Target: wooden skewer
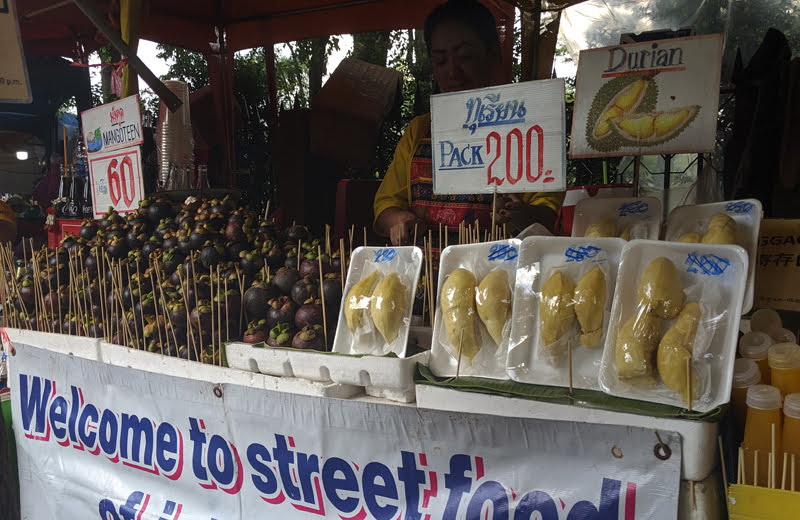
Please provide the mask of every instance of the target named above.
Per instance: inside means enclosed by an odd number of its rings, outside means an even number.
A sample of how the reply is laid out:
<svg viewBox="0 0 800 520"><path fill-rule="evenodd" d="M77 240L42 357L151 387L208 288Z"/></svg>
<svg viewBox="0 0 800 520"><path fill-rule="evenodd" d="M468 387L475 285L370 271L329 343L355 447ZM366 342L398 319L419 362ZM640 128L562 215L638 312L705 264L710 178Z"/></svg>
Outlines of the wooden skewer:
<svg viewBox="0 0 800 520"><path fill-rule="evenodd" d="M741 446L739 449L739 461L740 477L739 484L746 484L747 480L746 479L746 461L744 449Z"/></svg>
<svg viewBox="0 0 800 520"><path fill-rule="evenodd" d="M568 353L569 377L569 391L570 397L573 393L573 369L572 346L572 340L573 339L569 338L567 343Z"/></svg>
<svg viewBox="0 0 800 520"><path fill-rule="evenodd" d="M720 456L721 467L723 475L723 481L725 493L726 498L728 495L728 480L726 468L724 452L722 440L722 436L718 436L718 445Z"/></svg>
<svg viewBox="0 0 800 520"><path fill-rule="evenodd" d="M140 270L139 262L137 261L136 265L137 285L137 289L139 297L139 304L142 311L140 314L140 318L143 330L142 335L143 333L142 349L147 351L147 346L144 337L145 322L144 315L143 303L142 284L142 278Z"/></svg>
<svg viewBox="0 0 800 520"><path fill-rule="evenodd" d="M769 475L770 484L769 488L774 488L776 485L776 424L772 422L771 427L771 438L770 465L771 469Z"/></svg>
<svg viewBox="0 0 800 520"><path fill-rule="evenodd" d="M187 338L191 338L191 341L194 352L197 359L201 359L198 349L198 345L194 335L194 333L191 322L190 315L191 310L189 306L188 289L184 284L180 266L178 270L179 281L181 288L187 319L186 317L187 327ZM189 348L188 341L187 339L187 348ZM188 286L188 279L186 284Z"/></svg>
<svg viewBox="0 0 800 520"><path fill-rule="evenodd" d="M302 241L298 239L297 256L297 268L299 272L301 261Z"/></svg>
<svg viewBox="0 0 800 520"><path fill-rule="evenodd" d="M460 373L460 369L463 350L462 351L463 340L463 336L464 330L462 326L460 337L458 349L458 357L457 361L456 374L455 378L458 379Z"/></svg>
<svg viewBox="0 0 800 520"><path fill-rule="evenodd" d="M139 334L138 327L135 321L135 303L131 286L131 277L130 266L127 262L125 266L126 270L126 276L127 276L129 292L131 309L133 310L134 320L134 331L136 343L136 348L139 349L142 347L141 340Z"/></svg>
<svg viewBox="0 0 800 520"><path fill-rule="evenodd" d="M354 235L354 225L351 225L350 229L349 230L349 254L348 259L352 258L353 247Z"/></svg>
<svg viewBox="0 0 800 520"><path fill-rule="evenodd" d="M193 252L191 258L190 264L192 269L192 283L194 288L194 292L195 308L198 308L198 318L199 316L199 308L198 304L200 300L196 282L197 278L195 264L196 252ZM198 322L199 342L199 354L197 351L195 355L201 356L204 350L203 339L203 330L202 323L201 321ZM198 359L202 359L200 356Z"/></svg>
<svg viewBox="0 0 800 520"><path fill-rule="evenodd" d="M215 297L214 292L213 266L209 266L210 303L211 313L211 335L210 337L212 353L212 360L216 358L215 323L215 308L214 301ZM197 360L202 363L203 361L203 357ZM205 352L201 352L201 356L203 356Z"/></svg>
<svg viewBox="0 0 800 520"><path fill-rule="evenodd" d="M492 240L496 240L496 218L497 206L496 208L497 200L497 192L496 187L493 192L492 211L492 219L491 223L492 235Z"/></svg>
<svg viewBox="0 0 800 520"><path fill-rule="evenodd" d="M265 223L268 219L269 212L271 200L268 199L265 208L264 217Z"/></svg>
<svg viewBox="0 0 800 520"><path fill-rule="evenodd" d="M758 460L759 450L755 449L757 450L754 450L754 469L753 484L754 486L758 486Z"/></svg>
<svg viewBox="0 0 800 520"><path fill-rule="evenodd" d="M439 225L438 240L438 247L439 253L441 256L442 246L442 225L440 221ZM445 225L445 233L446 231L447 227Z"/></svg>
<svg viewBox="0 0 800 520"><path fill-rule="evenodd" d="M244 299L243 284L242 275L238 263L235 266L235 270L237 278L240 296L239 326L238 330L242 332L242 323L244 312Z"/></svg>
<svg viewBox="0 0 800 520"><path fill-rule="evenodd" d="M788 457L788 452L784 452L782 469L782 473L781 490L785 490L786 488L787 467Z"/></svg>
<svg viewBox="0 0 800 520"><path fill-rule="evenodd" d="M415 222L414 227L413 241L411 245L416 246L417 242L418 226L417 222L416 224Z"/></svg>
<svg viewBox="0 0 800 520"><path fill-rule="evenodd" d="M767 484L766 488L771 488L773 487L772 480L773 464L772 453L771 451L768 456L768 462L767 460L768 465Z"/></svg>
<svg viewBox="0 0 800 520"><path fill-rule="evenodd" d="M791 491L795 491L795 465L796 455L792 453L791 458Z"/></svg>
<svg viewBox="0 0 800 520"><path fill-rule="evenodd" d="M225 300L225 309L226 327L225 342L230 341L230 332L229 325L230 327L229 310L229 306L227 305L228 287L228 279L226 275L224 282ZM220 366L222 363L220 359Z"/></svg>
<svg viewBox="0 0 800 520"><path fill-rule="evenodd" d="M695 481L690 481L690 491L692 510L696 510L696 502L695 485Z"/></svg>
<svg viewBox="0 0 800 520"><path fill-rule="evenodd" d="M212 365L216 359L219 363L218 366L222 366L222 306L222 299L220 296L220 292L222 287L221 283L219 263L216 266L216 271L217 279L216 277L217 306L216 304L217 312L217 333L218 343L217 348L218 358L212 358ZM267 283L269 283L269 268L267 268ZM225 293L221 297L226 298ZM204 362L201 358L200 362Z"/></svg>
<svg viewBox="0 0 800 520"><path fill-rule="evenodd" d="M692 382L691 359L687 357L686 362L686 370L687 384L686 386L687 390L686 397L689 411L692 411L693 393Z"/></svg>
<svg viewBox="0 0 800 520"><path fill-rule="evenodd" d="M323 328L323 335L325 343L325 351L328 351L327 321L326 314L326 304L324 294L324 279L322 262L321 257L321 250L318 245L318 257L317 255L319 269L320 287L320 297L322 306Z"/></svg>
<svg viewBox="0 0 800 520"><path fill-rule="evenodd" d="M366 227L364 227L362 228L363 232L363 243L364 247L366 247L368 246L367 239L367 232Z"/></svg>
<svg viewBox="0 0 800 520"><path fill-rule="evenodd" d="M330 257L331 253L330 232L330 225L326 223L325 228L325 240L326 254Z"/></svg>
<svg viewBox="0 0 800 520"><path fill-rule="evenodd" d="M435 316L435 309L434 274L432 258L432 245L429 236L428 245L428 253L427 257L428 267L428 271L430 275L427 280L429 295L428 300L429 322L432 328L433 327Z"/></svg>
<svg viewBox="0 0 800 520"><path fill-rule="evenodd" d="M344 255L344 238L340 238L339 242L340 262L340 277L342 292L344 293L345 282L346 278L346 272L345 267L346 259Z"/></svg>

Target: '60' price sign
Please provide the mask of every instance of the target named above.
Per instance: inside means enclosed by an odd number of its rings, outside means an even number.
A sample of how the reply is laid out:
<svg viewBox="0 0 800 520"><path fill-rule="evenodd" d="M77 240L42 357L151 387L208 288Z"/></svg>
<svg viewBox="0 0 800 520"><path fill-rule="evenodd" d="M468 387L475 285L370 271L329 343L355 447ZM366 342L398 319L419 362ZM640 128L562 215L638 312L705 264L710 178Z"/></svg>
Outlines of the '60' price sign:
<svg viewBox="0 0 800 520"><path fill-rule="evenodd" d="M92 193L95 218L100 218L112 207L119 213L127 213L137 210L139 201L144 197L144 190L141 169L141 152L139 146L134 146L112 153L91 155L89 161L92 189Z"/></svg>
<svg viewBox="0 0 800 520"><path fill-rule="evenodd" d="M431 97L431 115L432 137L431 156L433 168L434 192L438 194L472 194L562 191L566 188L565 169L565 89L563 79L528 82L438 95Z"/></svg>

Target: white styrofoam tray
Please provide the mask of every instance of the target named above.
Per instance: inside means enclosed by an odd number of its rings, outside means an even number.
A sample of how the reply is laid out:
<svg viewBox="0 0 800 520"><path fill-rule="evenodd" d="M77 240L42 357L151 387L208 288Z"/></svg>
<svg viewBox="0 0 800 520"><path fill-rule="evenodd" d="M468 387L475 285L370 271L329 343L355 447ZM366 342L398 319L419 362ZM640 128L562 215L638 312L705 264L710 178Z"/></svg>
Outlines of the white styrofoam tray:
<svg viewBox="0 0 800 520"><path fill-rule="evenodd" d="M416 363L427 364L429 352L425 351L408 358L367 356L352 356L323 353L311 350L297 350L255 347L246 343L229 343L226 348L228 363L232 368L282 377L295 377L318 382L331 382L365 388L366 394L402 402L412 402L414 398L414 372Z"/></svg>
<svg viewBox="0 0 800 520"><path fill-rule="evenodd" d="M675 241L683 234L693 232L703 235L712 217L721 213L726 214L736 222L737 228L736 236L738 244L742 246L747 252L749 261L747 275L747 284L741 313L746 314L752 309L754 298L754 284L759 232L762 215L762 204L756 199L745 199L739 200L677 207L671 211L668 217L666 226L665 241Z"/></svg>
<svg viewBox="0 0 800 520"><path fill-rule="evenodd" d="M718 424L672 418L664 418L591 408L575 405L552 403L528 399L508 397L471 392L465 392L433 385L418 384L416 390L418 408L423 408L467 413L561 421L646 427L659 431L674 431L681 435L682 464L681 479L699 481L704 479L713 471L718 451L716 447L718 431ZM654 433L653 438L654 447L658 440ZM673 451L678 447L672 446Z"/></svg>
<svg viewBox="0 0 800 520"><path fill-rule="evenodd" d="M637 310L637 285L641 274L649 263L659 257L665 257L671 261L678 271L686 298L685 302L698 301L703 311L692 358L693 368L699 376L707 379L701 388L705 398L693 400L693 410L700 412L706 412L729 401L737 346L741 306L744 292L747 257L745 250L739 246L635 240L625 245L619 269L609 328L605 344L599 380L603 390L612 395L682 407L687 404L679 394L670 390L655 376L657 384L653 387L634 385L618 379L615 358L616 341L619 329ZM662 336L675 321L671 319L662 322ZM707 345L697 345L705 335L710 340Z"/></svg>
<svg viewBox="0 0 800 520"><path fill-rule="evenodd" d="M572 347L573 386L578 388L601 390L597 380L605 335L607 331L620 257L625 241L618 238L550 237L528 237L521 244L515 290L510 347L507 360L508 375L513 379L524 383L561 386L570 386L568 354L564 354L555 366L537 356L541 341L539 308L541 287L549 277L554 268L559 268L577 283L581 275L597 266L602 266L606 280L606 298L603 337L595 347L582 347L578 340L579 326L576 319L571 331ZM563 342L566 349L566 337Z"/></svg>
<svg viewBox="0 0 800 520"><path fill-rule="evenodd" d="M466 356L462 356L460 368L458 362L458 346L451 345L445 329L441 308L437 300L433 331L430 366L433 373L441 377L452 377L458 374L464 376L475 376L507 380L506 362L511 326L508 318L505 326L502 345L496 345L476 312L474 317L476 329L475 337L480 349L470 363ZM450 246L443 251L440 260L437 295L441 295L442 287L449 274L457 268L465 268L475 276L477 286L491 272L497 269L504 269L508 274L509 288L512 292L512 315L513 313L513 290L515 282L518 254L521 241L517 239L505 240L475 244Z"/></svg>
<svg viewBox="0 0 800 520"><path fill-rule="evenodd" d="M7 328L8 334L12 343L19 342L31 345L47 345L48 350L117 366L147 371L172 376L204 381L215 384L235 384L250 387L318 397L349 398L363 391L360 387L332 382L319 382L296 378L282 378L200 363L112 344L98 339ZM13 355L7 358L13 363Z"/></svg>
<svg viewBox="0 0 800 520"><path fill-rule="evenodd" d="M572 232L572 237L583 237L590 226L600 218L605 217L612 218L617 221L618 235L627 227L631 227L631 239L646 239L655 240L659 238L662 215L662 205L660 200L654 197L594 197L581 200L576 204Z"/></svg>

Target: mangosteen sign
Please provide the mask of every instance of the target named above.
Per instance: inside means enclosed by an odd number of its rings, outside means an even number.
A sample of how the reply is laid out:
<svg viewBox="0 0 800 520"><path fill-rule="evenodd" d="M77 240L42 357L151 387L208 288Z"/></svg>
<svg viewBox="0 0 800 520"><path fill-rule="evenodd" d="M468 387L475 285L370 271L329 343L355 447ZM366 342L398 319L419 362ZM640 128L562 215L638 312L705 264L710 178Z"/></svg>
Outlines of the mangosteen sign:
<svg viewBox="0 0 800 520"><path fill-rule="evenodd" d="M89 154L89 168L91 183L94 218L101 218L111 207L121 214L133 212L138 208L138 204L144 197L144 187L143 183L140 146L134 146L105 154Z"/></svg>
<svg viewBox="0 0 800 520"><path fill-rule="evenodd" d="M565 126L565 83L562 78L519 83L437 95L431 97L431 145L430 152L433 169L433 189L436 194L481 194L562 191L566 188Z"/></svg>
<svg viewBox="0 0 800 520"><path fill-rule="evenodd" d="M578 64L570 153L570 158L677 153L712 152L715 145L722 47L722 35L706 35L613 46L581 51Z"/></svg>
<svg viewBox="0 0 800 520"><path fill-rule="evenodd" d="M142 145L143 137L138 95L134 95L81 112L82 127L84 140L88 154L105 153L136 145Z"/></svg>

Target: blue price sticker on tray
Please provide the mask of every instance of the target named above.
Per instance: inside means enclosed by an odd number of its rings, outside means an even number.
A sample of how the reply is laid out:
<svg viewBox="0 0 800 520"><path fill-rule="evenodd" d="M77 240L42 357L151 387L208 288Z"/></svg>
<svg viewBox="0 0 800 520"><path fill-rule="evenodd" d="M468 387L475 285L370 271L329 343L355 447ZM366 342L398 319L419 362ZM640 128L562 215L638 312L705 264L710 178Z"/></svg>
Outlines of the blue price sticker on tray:
<svg viewBox="0 0 800 520"><path fill-rule="evenodd" d="M734 201L726 203L725 211L730 213L743 214L749 213L755 206L754 203L742 200L743 201Z"/></svg>
<svg viewBox="0 0 800 520"><path fill-rule="evenodd" d="M518 250L515 246L507 244L496 244L491 247L488 257L488 261L510 261L516 259L518 256Z"/></svg>
<svg viewBox="0 0 800 520"><path fill-rule="evenodd" d="M623 203L618 210L618 217L624 217L630 215L643 214L648 212L649 207L646 201L640 200L636 200L629 202Z"/></svg>
<svg viewBox="0 0 800 520"><path fill-rule="evenodd" d="M575 245L568 248L564 253L566 263L573 262L582 262L587 259L592 259L598 256L602 249L594 246L579 246Z"/></svg>
<svg viewBox="0 0 800 520"><path fill-rule="evenodd" d="M687 266L687 272L714 276L718 276L724 273L731 263L728 259L712 254L701 255L697 251L689 253L685 262Z"/></svg>
<svg viewBox="0 0 800 520"><path fill-rule="evenodd" d="M375 258L374 262L379 263L386 262L390 261L396 257L397 253L396 249L392 248L388 248L384 249L380 249L375 252Z"/></svg>

